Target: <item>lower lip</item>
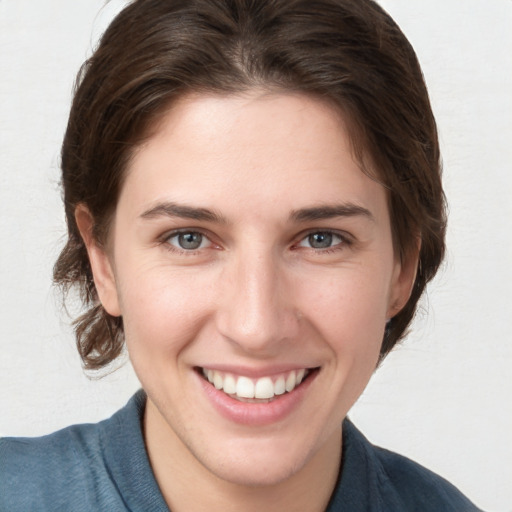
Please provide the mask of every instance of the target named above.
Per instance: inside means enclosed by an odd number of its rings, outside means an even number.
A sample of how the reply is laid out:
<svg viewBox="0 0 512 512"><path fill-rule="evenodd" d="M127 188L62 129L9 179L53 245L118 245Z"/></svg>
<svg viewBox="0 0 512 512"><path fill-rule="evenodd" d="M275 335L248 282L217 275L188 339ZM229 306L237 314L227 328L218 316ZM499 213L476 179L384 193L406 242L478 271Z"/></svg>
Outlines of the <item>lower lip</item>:
<svg viewBox="0 0 512 512"><path fill-rule="evenodd" d="M318 369L309 375L299 386L292 391L276 397L272 401L264 403L254 403L242 402L230 397L222 391L217 389L198 374L197 376L208 398L218 412L224 417L233 422L243 425L259 426L272 424L283 420L299 407L312 383L318 375Z"/></svg>

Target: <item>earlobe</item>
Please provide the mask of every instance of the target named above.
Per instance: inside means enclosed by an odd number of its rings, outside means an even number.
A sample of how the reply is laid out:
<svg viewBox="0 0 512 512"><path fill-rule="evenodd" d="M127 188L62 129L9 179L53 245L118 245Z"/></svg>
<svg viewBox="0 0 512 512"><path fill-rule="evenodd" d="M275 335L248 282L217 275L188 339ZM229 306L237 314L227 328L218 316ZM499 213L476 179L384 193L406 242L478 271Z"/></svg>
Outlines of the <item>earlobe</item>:
<svg viewBox="0 0 512 512"><path fill-rule="evenodd" d="M93 275L95 285L99 299L107 313L113 316L120 316L121 314L118 297L115 276L110 259L104 247L101 246L93 234L94 220L92 215L87 207L83 204L78 204L75 210L75 219L82 238L86 247Z"/></svg>

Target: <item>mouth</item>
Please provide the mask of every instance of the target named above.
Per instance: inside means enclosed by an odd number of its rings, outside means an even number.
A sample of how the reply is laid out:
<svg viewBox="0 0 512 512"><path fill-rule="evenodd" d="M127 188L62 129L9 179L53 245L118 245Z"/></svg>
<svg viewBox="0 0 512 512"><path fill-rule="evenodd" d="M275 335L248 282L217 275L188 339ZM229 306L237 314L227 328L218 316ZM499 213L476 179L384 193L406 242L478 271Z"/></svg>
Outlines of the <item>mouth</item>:
<svg viewBox="0 0 512 512"><path fill-rule="evenodd" d="M280 397L290 393L300 386L315 373L319 371L319 368L302 368L278 374L256 378L205 368L196 368L197 372L208 382L218 390L221 391L233 399L241 402L252 403L268 403L274 401Z"/></svg>

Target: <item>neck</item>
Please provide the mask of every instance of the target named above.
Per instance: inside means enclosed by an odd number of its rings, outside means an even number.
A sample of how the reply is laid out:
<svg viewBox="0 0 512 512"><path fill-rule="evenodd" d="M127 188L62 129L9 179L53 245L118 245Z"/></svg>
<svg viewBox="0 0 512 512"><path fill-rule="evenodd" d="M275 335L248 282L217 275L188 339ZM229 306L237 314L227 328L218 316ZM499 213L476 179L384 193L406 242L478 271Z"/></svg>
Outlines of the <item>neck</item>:
<svg viewBox="0 0 512 512"><path fill-rule="evenodd" d="M144 419L144 433L149 459L158 484L166 503L173 512L217 512L233 512L243 510L247 512L265 511L270 512L286 510L288 512L323 512L326 508L337 481L341 456L341 426L299 470L284 480L271 485L240 485L220 478L205 467L181 441L167 424L152 402L148 399Z"/></svg>

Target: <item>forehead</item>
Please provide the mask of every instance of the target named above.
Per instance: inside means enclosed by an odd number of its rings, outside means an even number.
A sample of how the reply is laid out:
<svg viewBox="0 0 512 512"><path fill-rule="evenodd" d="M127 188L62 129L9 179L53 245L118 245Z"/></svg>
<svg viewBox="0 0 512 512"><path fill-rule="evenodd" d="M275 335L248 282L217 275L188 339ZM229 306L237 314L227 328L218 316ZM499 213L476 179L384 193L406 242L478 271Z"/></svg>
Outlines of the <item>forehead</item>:
<svg viewBox="0 0 512 512"><path fill-rule="evenodd" d="M253 91L242 95L188 95L176 102L165 114L149 139L136 150L129 167L121 196L129 194L132 204L147 207L149 202L163 199L176 201L199 202L206 207L221 200L223 208L244 207L252 202L260 208L263 202L270 204L277 200L290 210L303 206L297 202L316 204L331 203L345 200L370 204L384 194L382 187L365 175L353 155L352 147L345 120L338 110L328 103L302 94L282 94Z"/></svg>

